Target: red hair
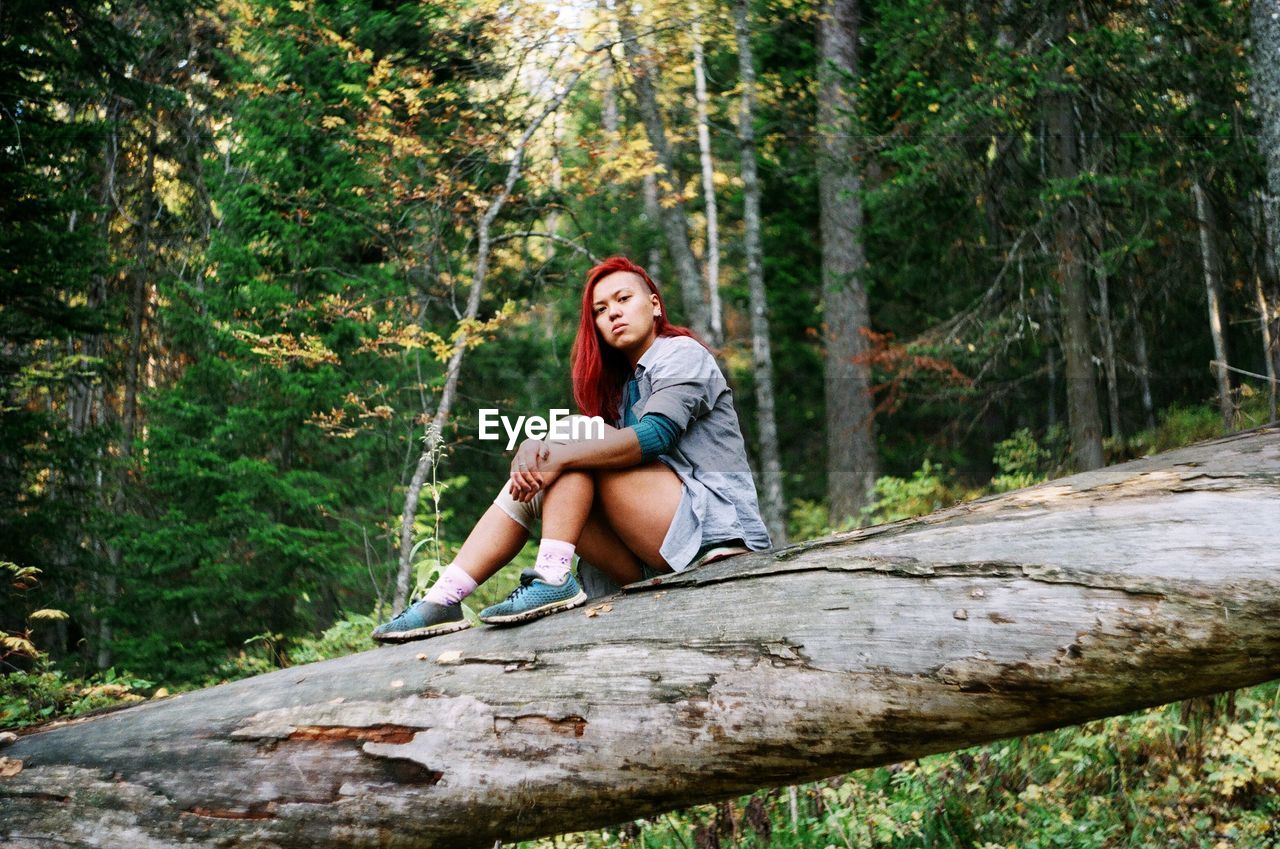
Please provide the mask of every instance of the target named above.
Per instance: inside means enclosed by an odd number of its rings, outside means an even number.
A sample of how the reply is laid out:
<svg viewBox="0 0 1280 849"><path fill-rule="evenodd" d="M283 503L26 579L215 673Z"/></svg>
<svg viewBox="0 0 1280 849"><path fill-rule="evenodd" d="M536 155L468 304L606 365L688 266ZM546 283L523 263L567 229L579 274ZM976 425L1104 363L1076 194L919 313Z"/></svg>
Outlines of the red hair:
<svg viewBox="0 0 1280 849"><path fill-rule="evenodd" d="M593 306L593 292L597 283L606 276L618 272L630 272L641 278L651 293L657 296L660 315L655 317L656 334L661 337L684 336L701 342L689 328L672 324L668 321L666 307L658 288L643 268L624 256L615 256L602 261L588 272L583 293L579 328L572 351L571 375L575 402L583 415L601 417L607 421L615 421L625 383L630 379L632 370L627 359L620 351L604 343L595 322Z"/></svg>

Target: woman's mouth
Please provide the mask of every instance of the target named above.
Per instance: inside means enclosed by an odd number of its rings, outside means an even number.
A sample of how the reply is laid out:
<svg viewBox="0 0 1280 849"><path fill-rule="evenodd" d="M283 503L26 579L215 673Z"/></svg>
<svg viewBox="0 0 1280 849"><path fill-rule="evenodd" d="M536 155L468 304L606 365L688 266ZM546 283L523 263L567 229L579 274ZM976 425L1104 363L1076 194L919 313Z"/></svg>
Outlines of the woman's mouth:
<svg viewBox="0 0 1280 849"><path fill-rule="evenodd" d="M621 332L626 329L628 325L625 323L614 324L611 328L611 332L615 335L617 335Z"/></svg>

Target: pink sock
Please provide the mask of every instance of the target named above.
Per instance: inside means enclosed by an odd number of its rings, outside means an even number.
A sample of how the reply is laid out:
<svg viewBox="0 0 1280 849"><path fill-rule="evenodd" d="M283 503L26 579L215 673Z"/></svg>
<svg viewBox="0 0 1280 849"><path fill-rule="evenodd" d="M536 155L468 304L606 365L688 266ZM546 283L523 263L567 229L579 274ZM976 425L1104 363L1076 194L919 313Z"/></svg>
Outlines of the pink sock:
<svg viewBox="0 0 1280 849"><path fill-rule="evenodd" d="M534 569L545 582L553 584L562 584L569 574L573 557L575 552L575 545L571 543L547 538L543 538L540 543L538 555Z"/></svg>
<svg viewBox="0 0 1280 849"><path fill-rule="evenodd" d="M451 564L447 567L427 593L424 600L443 605L449 605L460 602L464 598L476 590L478 584L463 569L455 564Z"/></svg>

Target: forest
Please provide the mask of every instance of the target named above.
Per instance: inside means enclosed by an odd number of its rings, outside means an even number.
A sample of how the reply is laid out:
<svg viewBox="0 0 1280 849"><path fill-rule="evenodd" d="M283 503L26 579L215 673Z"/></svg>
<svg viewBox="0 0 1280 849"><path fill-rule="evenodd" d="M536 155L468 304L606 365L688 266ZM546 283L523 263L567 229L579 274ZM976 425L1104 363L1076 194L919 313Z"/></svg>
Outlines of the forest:
<svg viewBox="0 0 1280 849"><path fill-rule="evenodd" d="M573 406L568 366L587 268L622 253L649 269L675 316L710 345L730 382L774 547L906 517L1277 421L1280 365L1280 5L1274 0L1079 0L668 0L505 3L500 0L10 0L0 5L0 727L13 729L372 648L368 631L432 583L508 474L506 442L480 439L482 409L524 416ZM1280 846L1280 692L1274 684L702 807L537 846ZM519 570L510 568L476 595L476 609L507 594Z"/></svg>

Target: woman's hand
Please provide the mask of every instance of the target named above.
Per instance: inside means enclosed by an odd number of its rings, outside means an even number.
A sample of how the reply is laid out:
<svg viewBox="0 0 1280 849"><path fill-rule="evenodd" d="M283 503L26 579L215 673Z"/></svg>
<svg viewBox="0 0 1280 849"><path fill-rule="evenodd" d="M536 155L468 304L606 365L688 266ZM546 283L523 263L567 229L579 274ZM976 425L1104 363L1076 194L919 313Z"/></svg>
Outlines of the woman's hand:
<svg viewBox="0 0 1280 849"><path fill-rule="evenodd" d="M517 502L528 502L540 491L548 487L560 472L551 461L550 444L538 439L525 439L517 450L511 466L511 494Z"/></svg>

